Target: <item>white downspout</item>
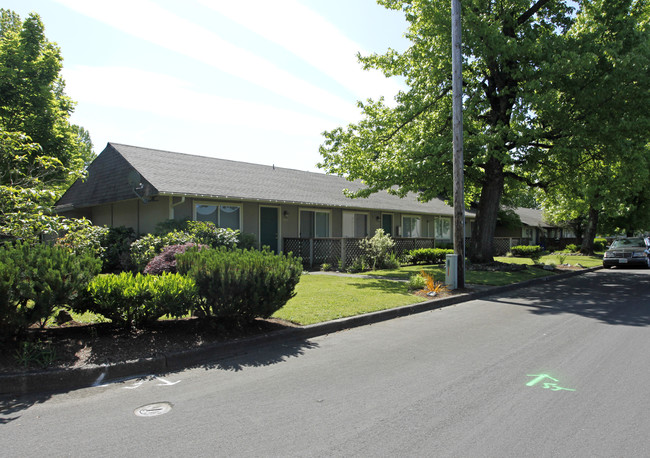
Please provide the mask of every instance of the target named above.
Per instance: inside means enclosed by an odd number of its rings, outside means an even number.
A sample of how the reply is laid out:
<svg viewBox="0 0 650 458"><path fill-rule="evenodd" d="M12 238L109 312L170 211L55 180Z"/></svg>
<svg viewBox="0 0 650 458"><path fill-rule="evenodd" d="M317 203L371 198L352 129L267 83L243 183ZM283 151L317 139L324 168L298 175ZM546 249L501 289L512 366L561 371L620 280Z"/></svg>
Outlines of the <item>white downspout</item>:
<svg viewBox="0 0 650 458"><path fill-rule="evenodd" d="M171 220L175 219L175 215L174 208L179 205L183 204L185 202L186 198L185 196L182 196L180 201L176 203L173 203L173 196L170 196L169 201L169 219Z"/></svg>

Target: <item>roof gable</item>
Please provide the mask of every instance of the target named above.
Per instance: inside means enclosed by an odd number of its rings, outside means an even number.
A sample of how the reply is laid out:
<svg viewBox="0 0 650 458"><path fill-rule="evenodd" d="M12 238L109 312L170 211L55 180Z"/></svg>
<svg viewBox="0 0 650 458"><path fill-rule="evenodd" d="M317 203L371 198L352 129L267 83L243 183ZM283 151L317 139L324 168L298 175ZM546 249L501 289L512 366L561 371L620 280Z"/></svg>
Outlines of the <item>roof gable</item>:
<svg viewBox="0 0 650 458"><path fill-rule="evenodd" d="M55 205L60 206L71 205L75 207L85 207L136 198L133 185L129 181L129 177L138 172L110 143L88 167L86 176L77 180L63 195ZM137 192L141 195L154 195L160 193L150 182L143 178L142 181L143 189Z"/></svg>

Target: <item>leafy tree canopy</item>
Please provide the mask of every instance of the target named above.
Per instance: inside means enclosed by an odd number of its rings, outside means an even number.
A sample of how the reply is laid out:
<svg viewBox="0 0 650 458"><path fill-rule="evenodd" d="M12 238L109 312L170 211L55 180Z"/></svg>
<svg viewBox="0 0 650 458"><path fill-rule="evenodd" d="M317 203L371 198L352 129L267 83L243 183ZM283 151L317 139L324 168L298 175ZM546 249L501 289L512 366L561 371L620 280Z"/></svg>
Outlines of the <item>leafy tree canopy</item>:
<svg viewBox="0 0 650 458"><path fill-rule="evenodd" d="M465 192L467 202L477 202L477 217L468 254L474 262L492 260L492 241L502 198L515 202L522 188L548 189L570 170L573 178L577 171L570 166L585 162L583 155L597 151L609 158L620 153L613 145L630 144L633 129L626 122L648 116L638 108L647 100L648 86L636 78L648 68L647 7L646 0L603 0L584 2L540 0L470 0L462 1ZM403 53L390 49L385 53L359 57L364 67L382 70L387 77L402 76L409 88L397 95L395 107L388 106L383 99L358 102L363 116L359 122L324 133L321 167L331 173L362 180L367 187L353 195L361 197L385 188L398 195L416 191L422 200L452 195L451 50L451 19L449 2L426 0L378 0L387 8L403 11L410 25L406 34L412 45ZM608 77L611 68L618 70Z"/></svg>
<svg viewBox="0 0 650 458"><path fill-rule="evenodd" d="M92 159L92 144L86 131L70 123L69 118L74 108L74 102L64 93L65 85L60 73L62 66L62 59L59 48L45 37L43 24L37 14L33 13L23 21L12 11L0 9L0 129L6 132L21 133L28 136L40 148L31 153L26 164L38 156L45 156L58 160L63 167L59 173L49 177L48 182L53 185L65 186L74 181L66 172L82 170L86 162Z"/></svg>
<svg viewBox="0 0 650 458"><path fill-rule="evenodd" d="M45 38L43 25L38 15L33 13L23 21L12 11L0 9L0 236L33 239L46 232L51 232L65 223L64 219L51 215L51 207L60 193L83 173L85 167L94 157L89 134L81 127L71 124L69 119L75 104L64 94L64 83L60 75L62 60L59 48Z"/></svg>

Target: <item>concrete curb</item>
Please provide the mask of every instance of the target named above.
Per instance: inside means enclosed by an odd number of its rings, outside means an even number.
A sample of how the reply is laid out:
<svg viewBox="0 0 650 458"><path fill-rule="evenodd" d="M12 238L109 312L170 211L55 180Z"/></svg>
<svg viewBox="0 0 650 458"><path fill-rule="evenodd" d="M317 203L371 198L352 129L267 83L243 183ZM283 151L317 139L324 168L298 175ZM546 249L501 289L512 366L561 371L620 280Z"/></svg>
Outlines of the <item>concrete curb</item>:
<svg viewBox="0 0 650 458"><path fill-rule="evenodd" d="M214 344L198 349L172 353L153 358L144 358L139 360L99 366L93 366L61 370L29 372L25 373L0 375L0 395L11 395L15 396L29 394L63 392L88 387L97 386L107 382L147 375L166 373L205 364L248 353L262 345L274 342L307 339L410 315L425 312L522 288L559 280L602 269L597 267L537 278L514 284L494 287L476 292L466 293L406 306L300 327L286 329L239 340Z"/></svg>

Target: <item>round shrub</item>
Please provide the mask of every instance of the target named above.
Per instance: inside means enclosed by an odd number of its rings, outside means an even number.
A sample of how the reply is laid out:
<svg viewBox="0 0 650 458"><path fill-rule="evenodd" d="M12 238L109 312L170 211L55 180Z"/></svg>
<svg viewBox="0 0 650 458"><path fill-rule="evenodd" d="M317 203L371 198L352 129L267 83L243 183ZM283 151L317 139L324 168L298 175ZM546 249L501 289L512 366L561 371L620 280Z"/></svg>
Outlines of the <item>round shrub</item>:
<svg viewBox="0 0 650 458"><path fill-rule="evenodd" d="M262 251L250 250L230 250L223 247L213 250L190 250L176 256L178 272L187 275L195 280L202 301L200 306L205 316L220 317L230 317L243 320L251 320L257 317L267 318L282 307L287 301L295 295L295 287L299 280L302 272L302 260L291 255L277 255L267 250Z"/></svg>
<svg viewBox="0 0 650 458"><path fill-rule="evenodd" d="M0 335L6 337L18 334L34 323L39 323L43 326L58 307L74 307L82 297L88 284L101 270L101 261L85 250L77 254L64 247L39 244L16 243L15 245L6 244L0 247Z"/></svg>
<svg viewBox="0 0 650 458"><path fill-rule="evenodd" d="M146 275L125 272L118 274L109 274L96 277L88 287L88 300L83 309L100 314L121 326L138 328L148 322L154 321L163 316L168 315L175 317L181 317L187 314L193 307L197 301L196 286L192 279L176 274L164 273L159 276Z"/></svg>
<svg viewBox="0 0 650 458"><path fill-rule="evenodd" d="M603 238L595 238L594 241L594 246L593 244L594 251L600 252L601 251L605 251L605 249L607 245L607 240Z"/></svg>
<svg viewBox="0 0 650 458"><path fill-rule="evenodd" d="M223 247L234 248L239 243L240 237L239 231L226 228L218 228L213 222L195 221L188 221L187 226L186 233L190 236L190 240L199 244L207 245L213 248Z"/></svg>
<svg viewBox="0 0 650 458"><path fill-rule="evenodd" d="M415 274L410 276L407 286L408 290L411 291L423 290L424 289L426 285L426 281L424 277L420 274Z"/></svg>
<svg viewBox="0 0 650 458"><path fill-rule="evenodd" d="M213 222L205 221L194 221L186 219L181 221L173 220L169 220L157 224L155 229L154 234L160 236L164 236L173 232L181 232L188 235L190 241L200 244L204 244L214 248L225 246L231 248L238 246L241 248L249 248L249 246L242 246L245 237L236 230L225 228L219 228ZM253 242L255 240L253 235Z"/></svg>
<svg viewBox="0 0 650 458"><path fill-rule="evenodd" d="M567 250L571 253L577 253L579 249L579 247L575 244L567 244L566 246L566 250Z"/></svg>

